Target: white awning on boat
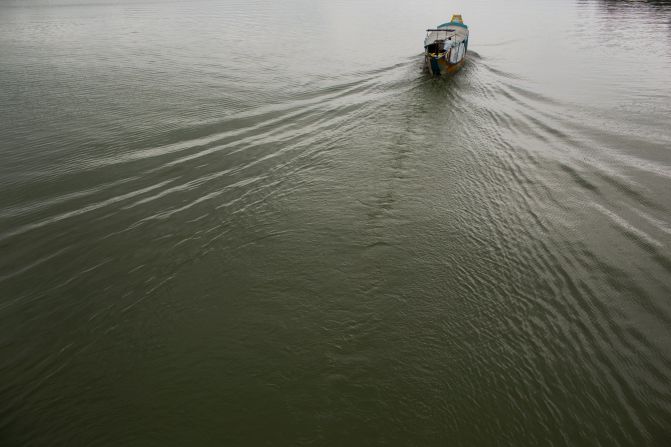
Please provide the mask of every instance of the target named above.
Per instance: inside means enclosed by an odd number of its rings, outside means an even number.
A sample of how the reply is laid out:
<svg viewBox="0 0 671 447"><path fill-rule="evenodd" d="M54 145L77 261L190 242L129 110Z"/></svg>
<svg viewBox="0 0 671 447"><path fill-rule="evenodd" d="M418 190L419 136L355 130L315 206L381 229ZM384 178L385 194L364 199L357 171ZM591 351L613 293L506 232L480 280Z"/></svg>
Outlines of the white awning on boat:
<svg viewBox="0 0 671 447"><path fill-rule="evenodd" d="M456 43L463 41L468 35L468 30L463 28L457 27L446 27L448 28L432 29L427 30L427 37L426 35L424 46L430 45L432 43L438 40L443 40L446 42L446 46L448 46L449 41L458 42Z"/></svg>

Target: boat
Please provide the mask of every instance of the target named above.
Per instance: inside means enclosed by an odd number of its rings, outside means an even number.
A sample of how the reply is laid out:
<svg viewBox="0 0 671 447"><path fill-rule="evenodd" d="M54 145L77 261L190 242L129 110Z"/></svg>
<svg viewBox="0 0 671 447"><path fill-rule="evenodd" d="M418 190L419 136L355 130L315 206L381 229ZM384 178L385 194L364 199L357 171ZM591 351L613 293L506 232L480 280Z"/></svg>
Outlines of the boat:
<svg viewBox="0 0 671 447"><path fill-rule="evenodd" d="M464 24L460 14L454 14L449 22L440 25L434 29L427 29L427 33L424 44L425 54L425 63L430 73L437 76L453 73L460 69L464 62L468 44L469 31L468 26Z"/></svg>

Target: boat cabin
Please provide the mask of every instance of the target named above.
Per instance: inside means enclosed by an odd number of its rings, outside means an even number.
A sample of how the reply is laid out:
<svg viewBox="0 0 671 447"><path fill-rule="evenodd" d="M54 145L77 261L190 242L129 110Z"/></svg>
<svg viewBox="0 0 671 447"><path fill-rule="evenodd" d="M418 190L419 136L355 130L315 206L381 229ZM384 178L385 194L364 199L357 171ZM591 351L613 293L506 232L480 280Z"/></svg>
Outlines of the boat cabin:
<svg viewBox="0 0 671 447"><path fill-rule="evenodd" d="M426 53L443 53L448 50L454 45L456 36L456 29L441 28L439 29L428 29L424 45Z"/></svg>

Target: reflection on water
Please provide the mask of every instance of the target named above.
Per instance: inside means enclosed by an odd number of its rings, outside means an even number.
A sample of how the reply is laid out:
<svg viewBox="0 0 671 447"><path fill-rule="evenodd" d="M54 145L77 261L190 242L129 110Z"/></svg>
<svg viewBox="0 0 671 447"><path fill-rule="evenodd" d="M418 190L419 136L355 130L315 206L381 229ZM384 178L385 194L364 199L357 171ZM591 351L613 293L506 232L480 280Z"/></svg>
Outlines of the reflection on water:
<svg viewBox="0 0 671 447"><path fill-rule="evenodd" d="M182 445L186 444L295 445L664 445L670 435L671 234L669 184L671 177L669 1L456 2L449 11L433 0L404 3L291 0L254 2L4 2L0 12L0 186L0 439L7 445ZM467 64L454 78L436 79L422 71L423 30L460 11L472 32Z"/></svg>

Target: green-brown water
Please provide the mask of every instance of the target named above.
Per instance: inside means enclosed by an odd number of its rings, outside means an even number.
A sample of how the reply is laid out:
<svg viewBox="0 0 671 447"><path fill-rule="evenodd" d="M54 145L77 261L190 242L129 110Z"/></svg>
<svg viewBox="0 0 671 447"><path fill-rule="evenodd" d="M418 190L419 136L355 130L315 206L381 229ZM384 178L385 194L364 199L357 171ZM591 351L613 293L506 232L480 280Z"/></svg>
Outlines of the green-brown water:
<svg viewBox="0 0 671 447"><path fill-rule="evenodd" d="M665 446L671 441L671 5L663 1L314 1L1 1L0 5L0 446L374 446ZM472 32L465 68L451 79L433 79L421 70L424 30L448 19L454 11L462 13Z"/></svg>

